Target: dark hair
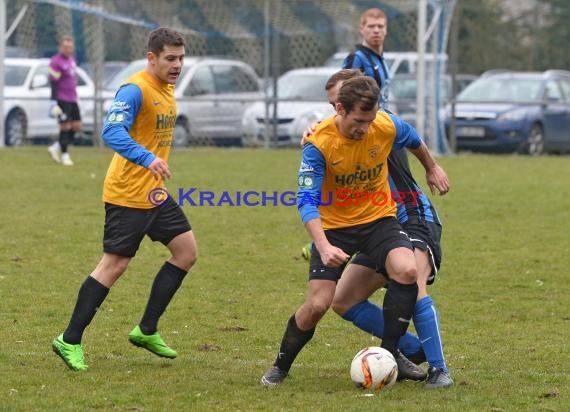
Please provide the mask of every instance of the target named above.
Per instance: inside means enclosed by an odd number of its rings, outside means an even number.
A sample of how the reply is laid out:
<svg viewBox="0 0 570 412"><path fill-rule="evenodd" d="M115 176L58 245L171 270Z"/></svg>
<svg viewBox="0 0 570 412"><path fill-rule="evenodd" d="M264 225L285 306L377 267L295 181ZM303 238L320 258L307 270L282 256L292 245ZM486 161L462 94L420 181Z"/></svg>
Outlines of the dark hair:
<svg viewBox="0 0 570 412"><path fill-rule="evenodd" d="M373 110L378 102L380 90L374 79L368 76L359 76L346 80L340 88L337 101L341 103L347 114L353 110L357 104L362 111L368 111Z"/></svg>
<svg viewBox="0 0 570 412"><path fill-rule="evenodd" d="M343 69L336 72L330 76L325 85L325 90L327 91L334 87L339 81L345 81L352 78L364 75L361 71L357 69Z"/></svg>
<svg viewBox="0 0 570 412"><path fill-rule="evenodd" d="M172 29L166 28L161 27L154 30L149 34L149 38L148 42L147 51L153 53L158 57L163 50L165 45L174 46L185 46L185 41L181 34L176 31Z"/></svg>

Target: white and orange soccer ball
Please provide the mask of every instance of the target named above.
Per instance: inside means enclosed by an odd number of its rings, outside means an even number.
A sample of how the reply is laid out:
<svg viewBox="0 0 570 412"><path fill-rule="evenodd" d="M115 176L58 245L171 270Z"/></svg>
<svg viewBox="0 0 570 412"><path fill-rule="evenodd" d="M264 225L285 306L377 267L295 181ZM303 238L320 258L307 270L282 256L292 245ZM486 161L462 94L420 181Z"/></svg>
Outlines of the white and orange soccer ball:
<svg viewBox="0 0 570 412"><path fill-rule="evenodd" d="M350 371L351 379L357 387L364 390L379 391L392 385L396 382L398 371L397 364L392 354L388 351L380 347L368 347L359 351L352 360Z"/></svg>

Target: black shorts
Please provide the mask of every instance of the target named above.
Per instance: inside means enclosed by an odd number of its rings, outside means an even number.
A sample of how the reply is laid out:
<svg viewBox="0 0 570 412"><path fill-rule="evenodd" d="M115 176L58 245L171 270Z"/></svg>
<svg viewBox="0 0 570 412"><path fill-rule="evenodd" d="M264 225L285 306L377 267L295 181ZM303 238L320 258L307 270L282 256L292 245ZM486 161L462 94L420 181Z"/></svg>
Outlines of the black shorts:
<svg viewBox="0 0 570 412"><path fill-rule="evenodd" d="M442 257L440 244L441 236L441 226L432 222L425 221L421 221L416 218L411 218L401 226L407 232L414 248L417 248L428 252L431 263L432 270L427 280L428 285L433 284L440 267ZM351 261L352 263L375 269L376 267L373 259L362 253L358 253Z"/></svg>
<svg viewBox="0 0 570 412"><path fill-rule="evenodd" d="M134 257L144 236L148 235L153 241L159 241L166 245L177 236L191 230L188 220L179 205L173 201L168 201L162 205L149 209L130 208L106 203L105 208L106 215L105 220L103 247L104 252L127 257Z"/></svg>
<svg viewBox="0 0 570 412"><path fill-rule="evenodd" d="M400 247L405 247L413 251L413 247L408 236L404 231L395 217L387 217L374 222L349 228L326 230L325 234L328 240L332 245L342 249L345 253L352 255L358 252L362 252L371 257L374 263L375 269L386 276L385 262L388 254L391 250ZM309 271L309 279L322 279L336 281L340 278L346 264L335 268L326 267L323 263L317 250L313 243L312 247Z"/></svg>
<svg viewBox="0 0 570 412"><path fill-rule="evenodd" d="M57 103L64 113L58 117L59 123L63 123L73 121L81 121L81 118L78 103L72 102L58 101Z"/></svg>

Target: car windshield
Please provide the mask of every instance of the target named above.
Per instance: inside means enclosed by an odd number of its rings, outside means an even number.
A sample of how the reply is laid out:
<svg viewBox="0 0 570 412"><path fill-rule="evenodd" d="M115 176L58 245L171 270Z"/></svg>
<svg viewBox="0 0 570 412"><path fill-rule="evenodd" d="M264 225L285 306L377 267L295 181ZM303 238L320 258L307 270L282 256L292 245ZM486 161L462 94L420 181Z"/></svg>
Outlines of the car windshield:
<svg viewBox="0 0 570 412"><path fill-rule="evenodd" d="M115 91L123 84L125 80L134 74L144 69L147 65L147 61L145 60L129 64L129 65L120 71L114 76L105 84L104 88L108 90ZM191 66L189 65L184 65L179 78L182 78L186 72Z"/></svg>
<svg viewBox="0 0 570 412"><path fill-rule="evenodd" d="M534 101L538 100L541 83L540 79L518 78L491 77L480 79L472 83L458 95L457 101L462 102L508 102L521 103Z"/></svg>
<svg viewBox="0 0 570 412"><path fill-rule="evenodd" d="M326 82L330 76L330 73L294 73L292 74L286 74L279 78L277 85L278 94L278 98L283 99L311 100L316 101L322 101L326 100L325 86ZM272 95L274 90L270 87L268 91L268 95Z"/></svg>
<svg viewBox="0 0 570 412"><path fill-rule="evenodd" d="M23 85L30 70L29 66L8 65L4 67L5 73L5 86L21 86Z"/></svg>

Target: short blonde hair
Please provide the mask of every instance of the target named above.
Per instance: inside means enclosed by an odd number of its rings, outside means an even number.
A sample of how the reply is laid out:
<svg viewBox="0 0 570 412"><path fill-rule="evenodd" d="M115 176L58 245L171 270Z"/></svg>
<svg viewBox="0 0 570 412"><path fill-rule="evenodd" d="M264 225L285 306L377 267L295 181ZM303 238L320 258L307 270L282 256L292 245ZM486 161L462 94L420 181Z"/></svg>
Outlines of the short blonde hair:
<svg viewBox="0 0 570 412"><path fill-rule="evenodd" d="M388 20L386 14L381 9L375 8L370 8L362 13L360 17L360 25L361 27L365 25L368 18L377 19L382 18L386 20L386 23Z"/></svg>

